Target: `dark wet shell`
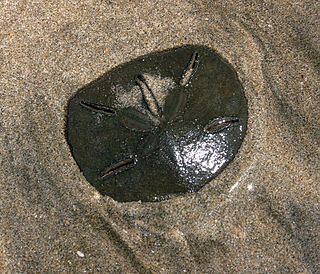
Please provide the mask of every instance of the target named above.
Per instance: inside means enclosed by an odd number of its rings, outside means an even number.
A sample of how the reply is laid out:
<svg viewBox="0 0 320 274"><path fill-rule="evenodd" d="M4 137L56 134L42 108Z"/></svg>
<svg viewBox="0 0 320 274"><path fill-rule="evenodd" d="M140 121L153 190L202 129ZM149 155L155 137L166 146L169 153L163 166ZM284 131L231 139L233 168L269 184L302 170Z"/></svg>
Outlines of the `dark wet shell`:
<svg viewBox="0 0 320 274"><path fill-rule="evenodd" d="M247 121L247 105L243 90L235 72L227 62L211 49L203 46L186 46L165 51L152 53L138 58L115 68L78 91L69 103L68 113L67 134L73 156L87 180L103 195L108 195L118 201L157 201L188 192L197 191L221 172L237 153L245 134ZM176 84L174 88L169 92L162 110L151 88L145 95L145 110L119 107L113 87L119 85L128 92L137 86L138 76L147 74L172 78ZM181 80L184 73L186 76L187 82Z"/></svg>

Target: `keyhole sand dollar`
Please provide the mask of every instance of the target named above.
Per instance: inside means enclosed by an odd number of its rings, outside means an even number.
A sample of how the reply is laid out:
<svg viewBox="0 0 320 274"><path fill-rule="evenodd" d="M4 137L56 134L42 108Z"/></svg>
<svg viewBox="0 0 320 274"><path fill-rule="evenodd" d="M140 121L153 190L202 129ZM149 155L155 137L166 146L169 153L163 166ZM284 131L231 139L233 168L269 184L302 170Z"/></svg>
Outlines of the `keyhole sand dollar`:
<svg viewBox="0 0 320 274"><path fill-rule="evenodd" d="M248 111L243 89L235 71L230 64L213 50L204 46L188 45L186 46L148 54L116 67L88 85L80 89L70 101L68 109L67 136L73 156L87 180L103 195L107 195L120 202L137 201L161 201L188 192L196 192L218 175L234 157L242 143L246 130Z"/></svg>

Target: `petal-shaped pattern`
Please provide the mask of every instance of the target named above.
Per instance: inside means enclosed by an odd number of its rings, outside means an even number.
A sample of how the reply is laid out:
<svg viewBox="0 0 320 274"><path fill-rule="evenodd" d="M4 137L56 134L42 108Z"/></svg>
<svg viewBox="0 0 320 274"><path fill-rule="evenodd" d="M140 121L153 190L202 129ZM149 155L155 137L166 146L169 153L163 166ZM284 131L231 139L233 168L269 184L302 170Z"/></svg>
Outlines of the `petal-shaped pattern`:
<svg viewBox="0 0 320 274"><path fill-rule="evenodd" d="M151 119L149 118L147 114L142 113L142 112L131 107L120 110L118 113L119 118L122 124L127 128L135 131L139 131L144 132L151 131L155 126Z"/></svg>
<svg viewBox="0 0 320 274"><path fill-rule="evenodd" d="M178 87L171 91L170 92L166 99L164 107L164 116L167 122L169 122L173 121L177 118L182 115L185 109L187 101L187 95L185 89L184 91L182 87Z"/></svg>

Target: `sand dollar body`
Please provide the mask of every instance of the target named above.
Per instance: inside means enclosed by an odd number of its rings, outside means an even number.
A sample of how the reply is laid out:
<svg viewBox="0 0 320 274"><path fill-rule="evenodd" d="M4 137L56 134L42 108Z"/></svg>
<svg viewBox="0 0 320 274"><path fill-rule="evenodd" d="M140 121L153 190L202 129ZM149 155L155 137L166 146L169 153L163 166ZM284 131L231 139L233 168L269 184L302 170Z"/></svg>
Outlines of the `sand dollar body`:
<svg viewBox="0 0 320 274"><path fill-rule="evenodd" d="M242 86L233 68L224 59L211 49L203 46L185 46L143 56L117 67L78 91L69 103L67 128L68 140L74 157L85 177L101 194L110 196L118 201L157 201L188 192L195 192L215 177L233 159L241 144L245 134L248 114L247 105Z"/></svg>

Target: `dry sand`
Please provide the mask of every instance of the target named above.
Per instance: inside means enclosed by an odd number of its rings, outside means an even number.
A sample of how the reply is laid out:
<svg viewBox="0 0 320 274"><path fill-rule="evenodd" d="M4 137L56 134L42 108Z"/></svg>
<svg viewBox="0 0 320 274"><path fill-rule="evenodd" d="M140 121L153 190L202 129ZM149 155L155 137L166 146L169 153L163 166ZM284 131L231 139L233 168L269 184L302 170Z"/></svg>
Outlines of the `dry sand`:
<svg viewBox="0 0 320 274"><path fill-rule="evenodd" d="M207 1L118 1L33 1L3 0L0 7L0 93L1 99L0 236L0 273L314 273L320 273L320 169L319 12L320 8L316 1ZM249 105L249 127L245 141L237 157L222 174L199 192L159 203L118 203L107 197L100 197L81 174L72 156L65 138L66 109L69 98L81 87L115 66L143 54L185 44L203 44L215 49L235 67L244 86Z"/></svg>

